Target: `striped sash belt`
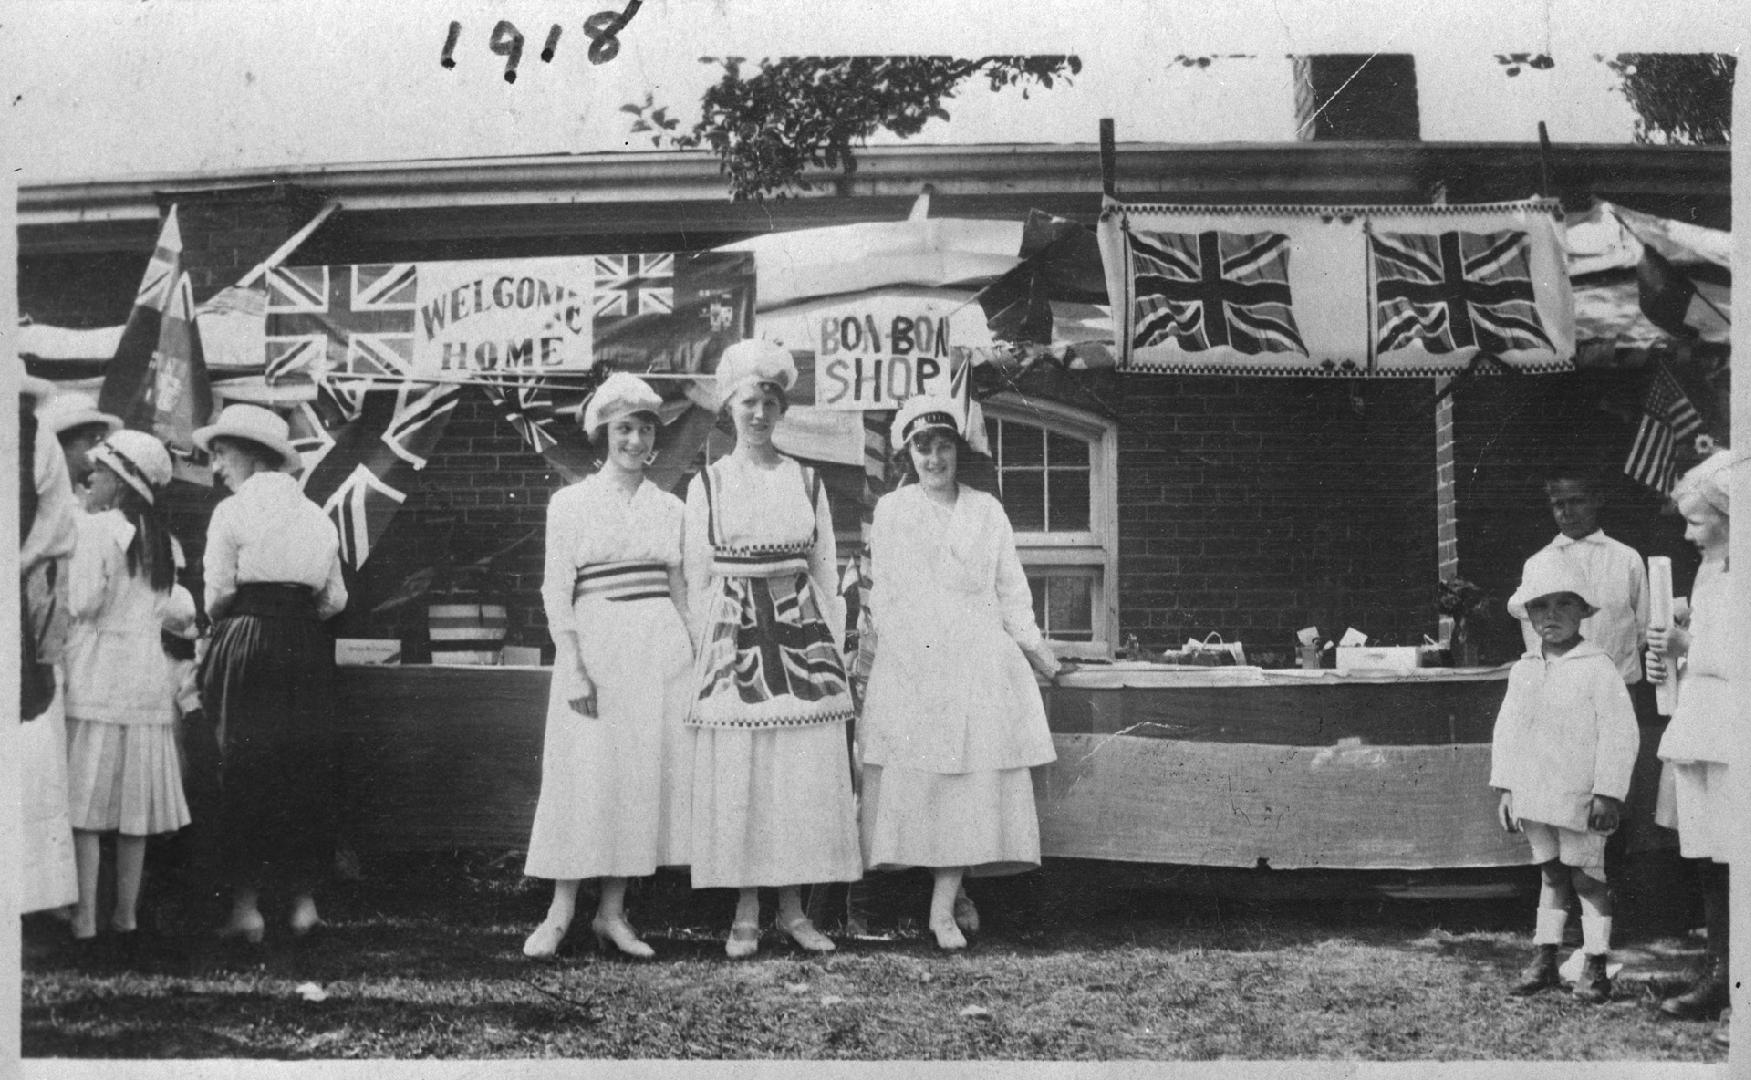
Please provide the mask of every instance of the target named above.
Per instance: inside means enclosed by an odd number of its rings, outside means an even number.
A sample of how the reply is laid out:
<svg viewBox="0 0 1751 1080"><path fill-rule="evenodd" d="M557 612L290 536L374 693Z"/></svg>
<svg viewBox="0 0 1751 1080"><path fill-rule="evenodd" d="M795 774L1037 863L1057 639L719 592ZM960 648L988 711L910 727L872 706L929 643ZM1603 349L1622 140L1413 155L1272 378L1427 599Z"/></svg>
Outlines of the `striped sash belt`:
<svg viewBox="0 0 1751 1080"><path fill-rule="evenodd" d="M727 577L772 578L807 572L809 568L806 552L800 550L752 551L719 547L714 550L711 571L714 575Z"/></svg>
<svg viewBox="0 0 1751 1080"><path fill-rule="evenodd" d="M588 595L614 601L629 601L647 599L669 599L671 595L668 567L665 563L652 561L622 561L587 565L578 570L574 584L573 601Z"/></svg>

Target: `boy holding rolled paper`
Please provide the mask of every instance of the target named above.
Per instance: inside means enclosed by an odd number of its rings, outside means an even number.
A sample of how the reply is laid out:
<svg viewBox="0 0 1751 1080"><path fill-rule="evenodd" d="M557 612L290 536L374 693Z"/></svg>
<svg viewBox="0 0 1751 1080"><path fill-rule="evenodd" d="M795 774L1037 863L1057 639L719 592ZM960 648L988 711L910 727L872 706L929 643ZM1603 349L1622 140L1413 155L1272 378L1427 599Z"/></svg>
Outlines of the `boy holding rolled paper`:
<svg viewBox="0 0 1751 1080"><path fill-rule="evenodd" d="M1527 563L1520 586L1508 602L1510 613L1529 621L1540 642L1514 665L1493 733L1490 784L1500 794L1498 818L1505 831L1525 833L1543 878L1534 939L1536 954L1509 991L1520 997L1560 984L1557 961L1571 893L1579 898L1582 913L1583 967L1573 991L1577 998L1594 1004L1609 999L1611 987L1608 965L1613 903L1605 879L1604 856L1606 837L1617 828L1639 745L1639 730L1630 698L1614 661L1598 646L1582 638L1582 620L1598 610L1574 565L1559 555L1542 551Z"/></svg>

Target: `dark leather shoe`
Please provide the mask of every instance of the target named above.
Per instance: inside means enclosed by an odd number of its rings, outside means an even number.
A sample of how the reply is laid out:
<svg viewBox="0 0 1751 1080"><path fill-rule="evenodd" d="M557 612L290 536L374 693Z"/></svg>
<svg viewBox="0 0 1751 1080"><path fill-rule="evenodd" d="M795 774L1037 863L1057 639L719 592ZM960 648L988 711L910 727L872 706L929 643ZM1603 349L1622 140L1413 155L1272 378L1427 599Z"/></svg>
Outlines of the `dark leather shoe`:
<svg viewBox="0 0 1751 1080"><path fill-rule="evenodd" d="M1701 977L1685 991L1662 1002L1659 1009L1665 1016L1682 1020L1700 1020L1713 1018L1728 1004L1729 978L1726 958L1714 958Z"/></svg>
<svg viewBox="0 0 1751 1080"><path fill-rule="evenodd" d="M1547 988L1558 986L1560 981L1556 956L1557 945L1539 945L1534 959L1519 973L1516 982L1508 989L1512 996L1529 996Z"/></svg>
<svg viewBox="0 0 1751 1080"><path fill-rule="evenodd" d="M1582 971L1573 988L1573 995L1579 1000L1592 1004L1602 1003L1610 999L1612 986L1607 970L1607 954L1586 954Z"/></svg>

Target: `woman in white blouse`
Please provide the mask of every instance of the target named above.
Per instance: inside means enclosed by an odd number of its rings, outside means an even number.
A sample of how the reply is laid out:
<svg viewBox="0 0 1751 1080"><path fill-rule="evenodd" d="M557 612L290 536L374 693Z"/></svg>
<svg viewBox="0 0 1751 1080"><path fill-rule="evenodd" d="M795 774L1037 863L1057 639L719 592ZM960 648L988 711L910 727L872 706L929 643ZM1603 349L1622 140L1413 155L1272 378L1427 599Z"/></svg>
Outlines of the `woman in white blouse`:
<svg viewBox="0 0 1751 1080"><path fill-rule="evenodd" d="M529 876L554 879L554 895L547 917L526 939L524 953L534 959L554 956L573 921L580 879L600 878L598 905L590 926L599 943L640 959L655 955L629 925L623 909L627 880L687 862L692 740L685 723L690 701L692 652L684 618L685 584L680 567L682 502L644 479L656 445L660 397L643 380L615 372L596 390L583 414L583 424L605 459L599 472L556 492L548 508L543 601L556 652L547 710L541 786L525 868Z"/></svg>
<svg viewBox="0 0 1751 1080"><path fill-rule="evenodd" d="M871 530L871 611L878 642L859 732L863 761L862 825L866 862L871 870L919 866L935 872L928 924L941 948L955 951L967 945L952 908L964 875L1013 874L1037 867L1041 852L1030 770L1056 758L1041 698L1030 667L1053 679L1061 668L1036 625L1029 586L1018 558L1010 523L996 498L958 482L957 471L967 451L954 402L915 396L895 416L892 438L908 482L878 502Z"/></svg>
<svg viewBox="0 0 1751 1080"><path fill-rule="evenodd" d="M776 451L771 440L796 374L789 352L772 344L748 340L726 348L717 370L718 390L736 430L736 448L696 476L687 495L684 560L699 643L691 724L696 727L692 845L692 885L740 890L726 951L731 958L750 957L758 948L759 887L779 887L777 926L807 951L830 951L835 945L808 921L801 902L801 884L857 880L861 872L845 725L854 713L839 645L844 608L836 593L835 540L828 504L817 475Z"/></svg>
<svg viewBox="0 0 1751 1080"><path fill-rule="evenodd" d="M284 420L265 408L239 404L226 407L214 425L197 430L193 441L211 454L215 473L233 493L211 515L204 555L205 606L215 628L201 671L202 700L218 746L222 768L215 838L221 873L233 887L233 911L221 934L259 943L266 932L258 895L264 883L284 886L294 894L287 925L300 938L321 926L313 887L332 864L338 827L339 775L333 642L322 623L344 609L347 599L334 524L301 491L291 472L299 463Z"/></svg>

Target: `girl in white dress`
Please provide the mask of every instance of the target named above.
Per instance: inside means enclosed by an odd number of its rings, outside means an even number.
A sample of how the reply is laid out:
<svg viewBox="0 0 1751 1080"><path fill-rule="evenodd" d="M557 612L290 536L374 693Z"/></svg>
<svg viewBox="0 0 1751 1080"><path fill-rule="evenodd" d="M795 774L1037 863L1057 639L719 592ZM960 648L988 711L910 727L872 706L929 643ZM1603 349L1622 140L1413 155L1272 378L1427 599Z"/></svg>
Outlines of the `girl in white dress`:
<svg viewBox="0 0 1751 1080"><path fill-rule="evenodd" d="M796 373L789 351L764 342L747 340L725 350L717 371L718 388L737 432L735 450L694 478L686 503L684 562L700 644L691 722L696 728L692 842L692 885L740 890L725 953L735 959L758 951L759 887L779 887L778 926L806 951L831 951L835 944L810 923L801 904L801 884L857 880L861 867L845 725L854 713L839 644L845 616L838 597L833 524L818 476L775 450L771 439Z"/></svg>
<svg viewBox="0 0 1751 1080"><path fill-rule="evenodd" d="M95 937L100 834L117 833L113 929L126 935L134 932L147 836L177 831L190 822L174 736L176 712L170 666L160 641L161 623L175 583L171 538L156 504L157 495L171 479L172 463L162 443L144 432L118 430L91 451L92 475L86 515L79 523L79 539L69 564L68 603L72 618L66 654L69 800L78 878L78 901L71 928L75 940Z"/></svg>
<svg viewBox="0 0 1751 1080"><path fill-rule="evenodd" d="M1672 495L1686 523L1685 537L1701 549L1702 559L1692 590L1688 627L1649 628L1647 670L1651 682L1677 681L1678 703L1657 751L1665 769L1655 813L1655 823L1678 830L1681 854L1696 861L1702 881L1707 938L1707 961L1700 977L1683 992L1662 1002L1662 1012L1677 1019L1706 1019L1722 1011L1729 999L1729 862L1741 817L1733 811L1729 770L1735 765L1744 734L1734 724L1736 678L1743 669L1744 655L1733 646L1731 580L1728 563L1732 453L1722 450L1685 474ZM1722 1022L1718 1041L1725 1041L1726 1025Z"/></svg>
<svg viewBox="0 0 1751 1080"><path fill-rule="evenodd" d="M967 942L954 917L954 902L963 876L1019 873L1039 866L1039 834L1030 770L1056 758L1041 697L1029 666L1054 679L1062 669L1035 624L1029 587L1015 549L1011 525L995 497L958 483L956 473L967 446L959 431L958 406L940 398L912 397L895 417L892 439L910 481L878 502L870 534L872 587L869 601L878 642L859 734L863 761L862 827L866 864L872 870L915 866L930 867L935 877L928 924L943 950L962 950Z"/></svg>
<svg viewBox="0 0 1751 1080"><path fill-rule="evenodd" d="M601 878L599 900L591 928L599 942L641 959L655 955L627 923L623 907L627 879L686 864L690 826L692 739L685 724L691 696L692 651L684 617L686 588L681 571L682 503L644 478L655 449L660 398L643 380L615 372L591 396L582 424L604 452L602 470L554 494L547 515L543 600L556 654L548 705L541 786L525 873L556 882L548 915L525 942L525 955L542 960L554 956L574 917L580 878Z"/></svg>

